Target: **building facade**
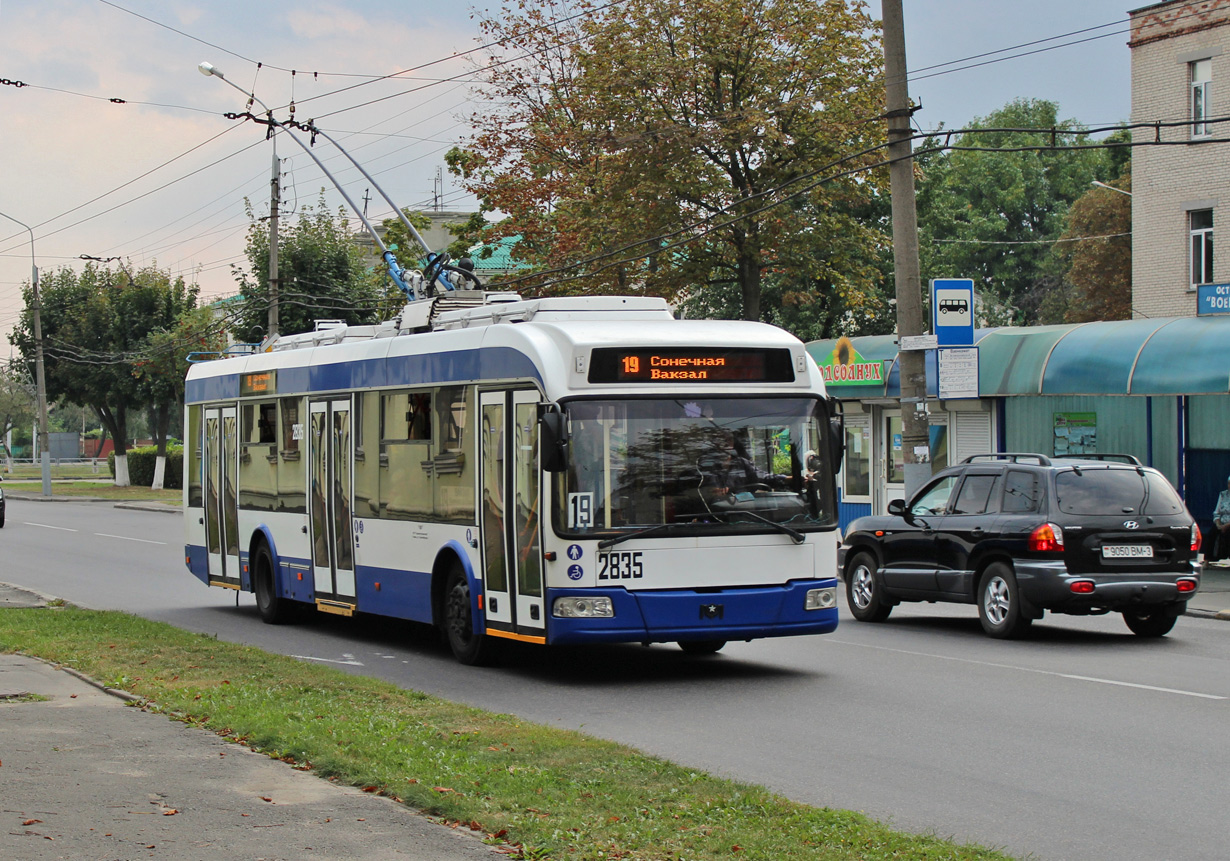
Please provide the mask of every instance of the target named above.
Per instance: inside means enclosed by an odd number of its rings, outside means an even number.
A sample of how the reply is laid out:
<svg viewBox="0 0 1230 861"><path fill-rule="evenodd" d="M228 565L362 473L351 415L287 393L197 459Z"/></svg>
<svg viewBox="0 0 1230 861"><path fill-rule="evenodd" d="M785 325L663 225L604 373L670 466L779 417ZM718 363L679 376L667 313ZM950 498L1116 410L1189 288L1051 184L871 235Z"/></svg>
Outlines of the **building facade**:
<svg viewBox="0 0 1230 861"><path fill-rule="evenodd" d="M1131 122L1156 125L1134 128L1132 161L1133 285L1132 305L1134 317L1192 316L1198 313L1198 285L1230 282L1230 260L1218 237L1230 235L1230 122L1223 119L1230 115L1230 0L1170 0L1131 11Z"/></svg>

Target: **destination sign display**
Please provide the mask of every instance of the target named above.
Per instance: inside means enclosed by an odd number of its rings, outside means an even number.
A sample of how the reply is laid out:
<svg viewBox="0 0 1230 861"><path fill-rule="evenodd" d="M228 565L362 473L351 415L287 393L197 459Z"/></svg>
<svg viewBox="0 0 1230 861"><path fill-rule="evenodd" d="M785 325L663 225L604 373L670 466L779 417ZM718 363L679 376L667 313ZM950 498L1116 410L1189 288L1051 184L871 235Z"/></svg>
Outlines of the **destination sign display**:
<svg viewBox="0 0 1230 861"><path fill-rule="evenodd" d="M588 377L589 383L614 383L637 382L660 383L793 382L795 378L788 349L727 348L596 348L592 354Z"/></svg>
<svg viewBox="0 0 1230 861"><path fill-rule="evenodd" d="M242 374L240 378L240 392L241 396L272 394L276 393L276 369L267 371Z"/></svg>

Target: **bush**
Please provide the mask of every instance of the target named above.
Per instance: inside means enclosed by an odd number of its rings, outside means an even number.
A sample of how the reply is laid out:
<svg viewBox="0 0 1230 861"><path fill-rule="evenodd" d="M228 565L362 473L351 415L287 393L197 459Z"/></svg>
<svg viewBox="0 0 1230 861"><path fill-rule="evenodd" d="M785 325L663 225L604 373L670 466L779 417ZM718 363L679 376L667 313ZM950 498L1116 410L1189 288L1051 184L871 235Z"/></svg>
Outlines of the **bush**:
<svg viewBox="0 0 1230 861"><path fill-rule="evenodd" d="M153 446L128 449L127 453L130 483L135 486L152 486L158 449ZM168 447L164 479L164 489L182 489L183 448ZM108 464L111 476L115 478L115 453L108 454Z"/></svg>

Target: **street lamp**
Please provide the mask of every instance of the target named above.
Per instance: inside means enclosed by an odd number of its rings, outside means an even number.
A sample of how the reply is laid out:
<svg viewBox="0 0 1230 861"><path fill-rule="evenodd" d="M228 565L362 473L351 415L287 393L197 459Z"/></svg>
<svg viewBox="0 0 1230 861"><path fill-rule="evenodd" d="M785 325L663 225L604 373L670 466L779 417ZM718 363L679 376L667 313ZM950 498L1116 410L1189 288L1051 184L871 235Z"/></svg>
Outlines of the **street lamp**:
<svg viewBox="0 0 1230 861"><path fill-rule="evenodd" d="M269 303L267 319L267 335L269 339L277 338L279 327L279 321L278 222L280 203L280 165L276 152L276 133L279 125L274 121L272 110L253 93L247 91L227 79L223 72L208 62L204 61L198 64L198 70L207 77L215 77L247 96L249 100L249 108L254 100L266 111L270 125L270 135L273 141L273 156L271 178L271 196L269 262Z"/></svg>
<svg viewBox="0 0 1230 861"><path fill-rule="evenodd" d="M31 282L33 303L32 308L36 361L36 377L38 420L38 445L40 453L42 485L42 494L47 497L51 497L50 459L48 429L48 418L42 332L41 325L41 307L38 282L38 272L34 251L34 235L32 229L22 222L1 212L0 215L20 225L30 233L32 272Z"/></svg>
<svg viewBox="0 0 1230 861"><path fill-rule="evenodd" d="M1091 185L1110 190L1132 197L1132 192L1126 191L1105 183L1095 180L1091 181Z"/></svg>

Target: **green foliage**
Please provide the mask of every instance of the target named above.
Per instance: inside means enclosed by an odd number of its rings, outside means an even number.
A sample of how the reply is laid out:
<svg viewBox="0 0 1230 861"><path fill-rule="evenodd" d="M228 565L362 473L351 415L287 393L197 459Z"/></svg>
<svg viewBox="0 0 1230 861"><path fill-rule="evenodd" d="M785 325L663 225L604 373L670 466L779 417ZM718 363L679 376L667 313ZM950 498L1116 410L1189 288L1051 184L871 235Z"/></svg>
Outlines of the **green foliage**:
<svg viewBox="0 0 1230 861"><path fill-rule="evenodd" d="M36 416L37 397L31 374L20 360L14 359L0 365L0 446L0 450L7 451L7 431L31 426Z"/></svg>
<svg viewBox="0 0 1230 861"><path fill-rule="evenodd" d="M154 478L157 454L157 446L130 448L127 453L130 481L133 486L151 487ZM171 446L167 450L163 489L182 489L183 455L183 448ZM108 456L108 466L113 479L115 475L115 455L112 451Z"/></svg>
<svg viewBox="0 0 1230 861"><path fill-rule="evenodd" d="M62 400L91 408L116 440L127 440L128 412L150 405L168 413L181 396L185 368L179 343L165 337L196 304L197 287L150 264L133 274L123 267L115 271L88 263L80 273L66 266L43 277L40 289L47 393L49 400ZM35 354L32 314L33 293L28 284L24 291L26 308L10 340L21 350L24 359L32 365Z"/></svg>
<svg viewBox="0 0 1230 861"><path fill-rule="evenodd" d="M982 150L1053 144L1062 147L1091 143L1075 122L1059 120L1054 102L1018 98L994 113L971 123L969 128L989 130L958 135L952 140L953 147L977 148L920 156L918 198L921 267L924 281L939 277L973 277L988 322L1026 324L1038 322L1048 294L1063 290L1064 267L1051 248L1064 232L1069 207L1089 190L1092 180L1109 181L1123 164L1123 152L1097 149L1011 152Z"/></svg>
<svg viewBox="0 0 1230 861"><path fill-rule="evenodd" d="M296 222L287 220L279 224L278 262L279 276L279 333L286 335L313 330L317 319L341 319L350 324L378 323L387 294L387 277L376 270L350 229L343 210L332 215L324 203L323 192L317 204L301 206ZM243 301L232 325L232 331L240 341L258 343L267 332L269 298L269 222L257 219L249 206L248 211L250 222L246 252L250 269L234 268Z"/></svg>
<svg viewBox="0 0 1230 861"><path fill-rule="evenodd" d="M563 6L554 0L510 3L481 22L485 35L520 61L489 67L488 109L478 112L480 131L465 150L450 152L449 165L488 208L508 214L492 236L521 235L517 255L542 271L562 267L569 279L543 278L549 292L632 292L680 299L717 286L728 294L696 305L696 310L762 320L763 286L775 277L782 282L779 301L805 307L836 294L847 308L858 308L880 283L879 250L885 244L880 225L856 217L884 182L883 172L820 180L843 158L842 170L874 163L880 156L861 152L883 141L881 91L866 83L879 77L882 61L872 22L861 3L805 0L635 0L612 7L590 0ZM579 19L566 27L541 25L566 15Z"/></svg>
<svg viewBox="0 0 1230 861"><path fill-rule="evenodd" d="M1070 209L1063 241L1056 246L1056 254L1066 267L1066 282L1073 289L1063 292L1063 322L1130 319L1132 290L1131 196L1107 189L1091 187ZM1113 187L1131 193L1130 165Z"/></svg>

